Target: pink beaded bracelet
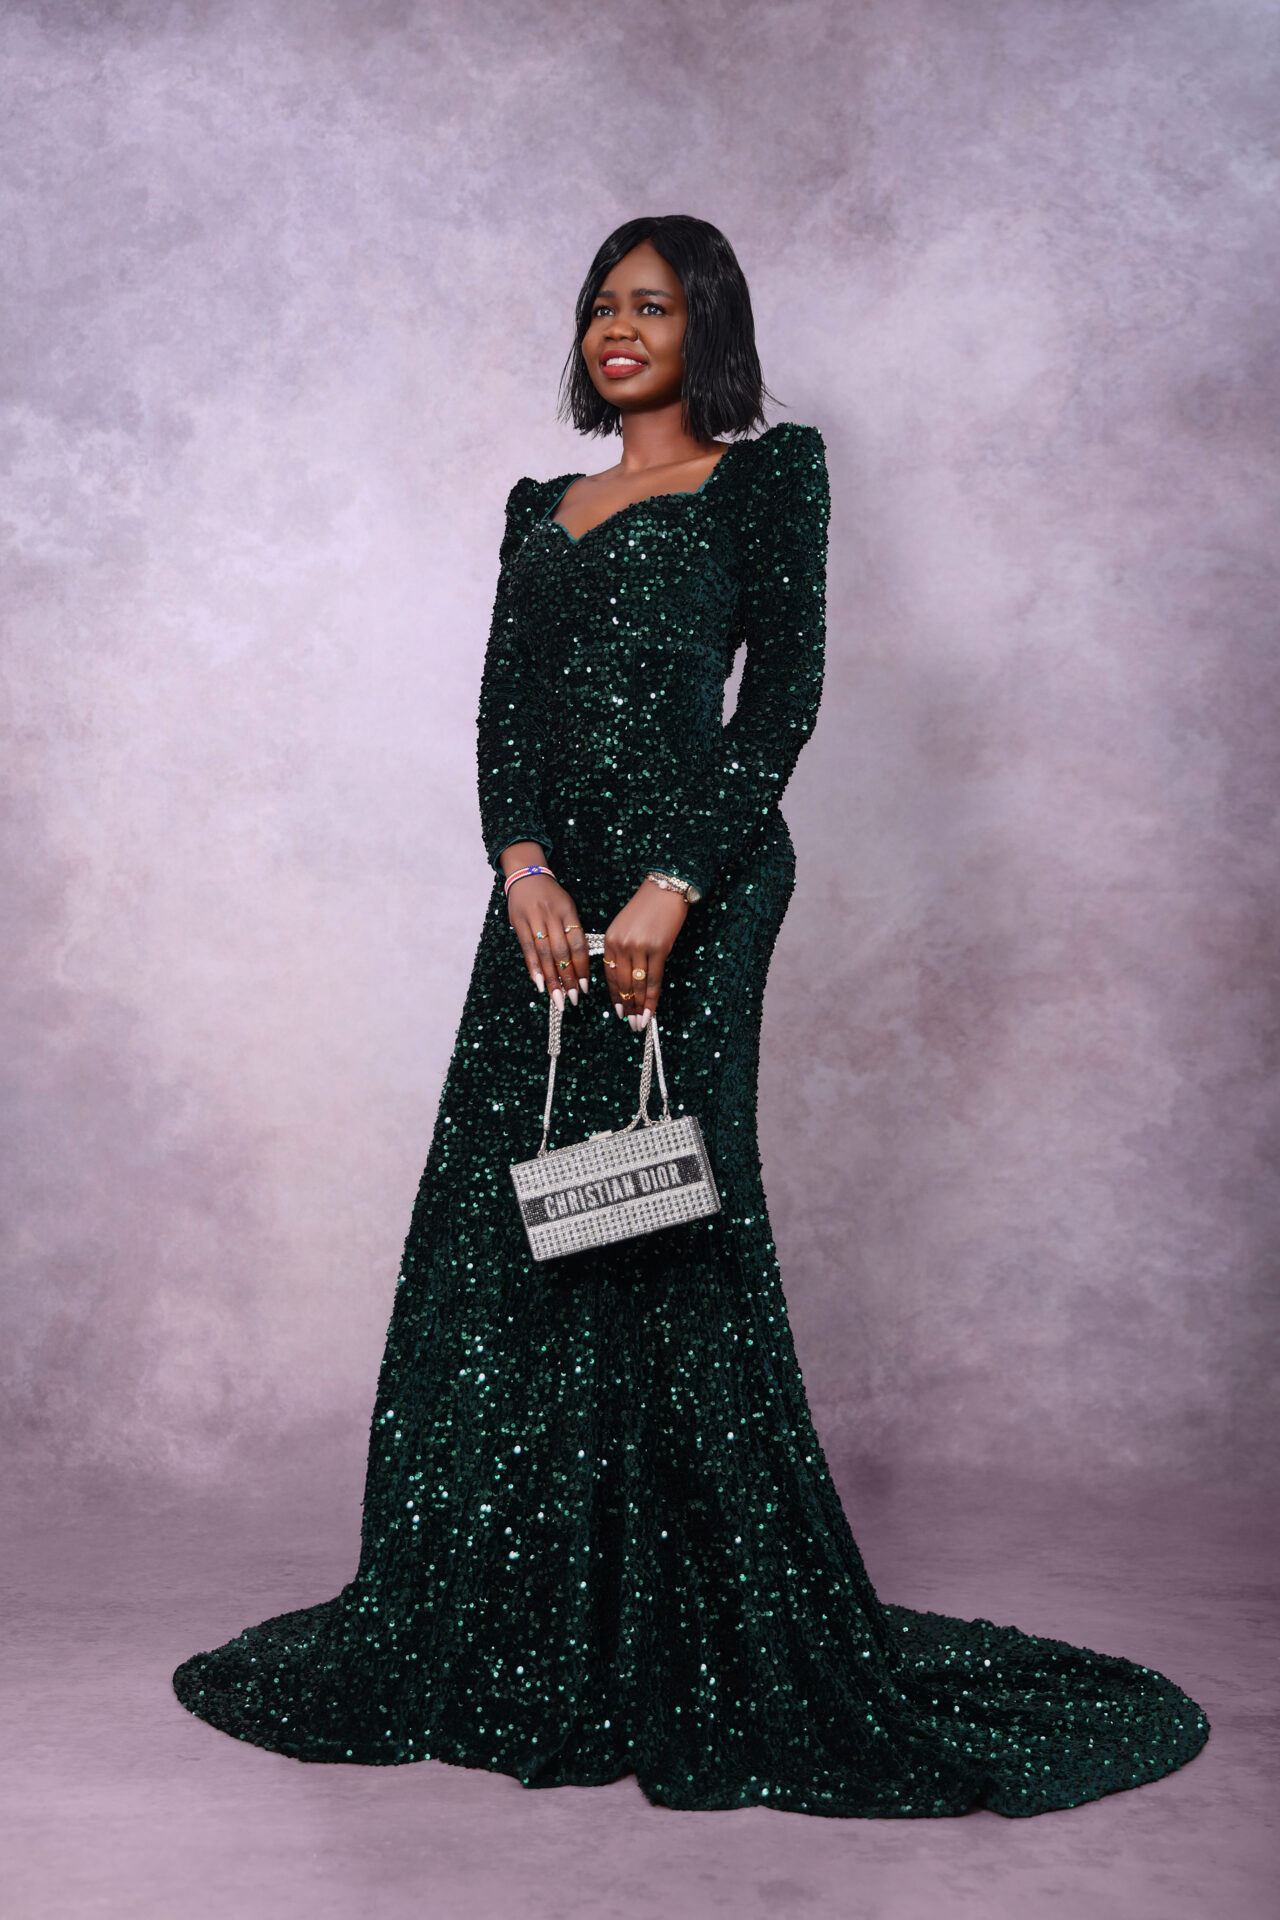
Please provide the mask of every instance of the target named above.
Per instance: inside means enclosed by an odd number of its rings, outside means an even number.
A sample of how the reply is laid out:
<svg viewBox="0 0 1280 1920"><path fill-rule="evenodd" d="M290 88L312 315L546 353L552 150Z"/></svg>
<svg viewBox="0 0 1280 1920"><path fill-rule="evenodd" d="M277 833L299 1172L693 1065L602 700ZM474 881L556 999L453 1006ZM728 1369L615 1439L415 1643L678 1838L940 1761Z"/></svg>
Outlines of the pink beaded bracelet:
<svg viewBox="0 0 1280 1920"><path fill-rule="evenodd" d="M555 877L550 868L539 865L530 865L515 870L506 877L504 885L504 898L508 894L512 885L520 878L532 875L549 875L554 881Z"/></svg>

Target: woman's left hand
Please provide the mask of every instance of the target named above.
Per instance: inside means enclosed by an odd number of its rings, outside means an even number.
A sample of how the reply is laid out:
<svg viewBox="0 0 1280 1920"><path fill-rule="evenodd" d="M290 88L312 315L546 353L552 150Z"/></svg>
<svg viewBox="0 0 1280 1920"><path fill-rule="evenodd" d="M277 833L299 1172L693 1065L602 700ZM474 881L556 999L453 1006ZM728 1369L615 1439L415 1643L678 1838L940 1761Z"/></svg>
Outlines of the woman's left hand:
<svg viewBox="0 0 1280 1920"><path fill-rule="evenodd" d="M629 1018L634 1030L640 1031L657 1009L665 964L690 907L680 893L660 888L646 879L605 931L604 975L616 1013ZM622 998L632 992L635 999Z"/></svg>

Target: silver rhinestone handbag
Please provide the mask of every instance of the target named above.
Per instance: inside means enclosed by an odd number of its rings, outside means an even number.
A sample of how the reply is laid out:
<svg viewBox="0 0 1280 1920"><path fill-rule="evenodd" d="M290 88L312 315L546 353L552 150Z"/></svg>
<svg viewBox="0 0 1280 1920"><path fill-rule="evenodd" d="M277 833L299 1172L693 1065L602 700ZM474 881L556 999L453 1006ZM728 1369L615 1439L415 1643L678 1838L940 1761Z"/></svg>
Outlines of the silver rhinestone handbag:
<svg viewBox="0 0 1280 1920"><path fill-rule="evenodd" d="M552 1000L549 1012L549 1071L541 1144L535 1157L509 1168L533 1260L544 1261L716 1214L721 1204L697 1118L687 1114L671 1117L656 1016L646 1026L639 1108L625 1128L597 1133L579 1144L547 1150L557 1062L560 1051L562 1013ZM648 1100L655 1067L662 1100L662 1118L650 1118ZM603 954L604 935L586 935L590 954Z"/></svg>

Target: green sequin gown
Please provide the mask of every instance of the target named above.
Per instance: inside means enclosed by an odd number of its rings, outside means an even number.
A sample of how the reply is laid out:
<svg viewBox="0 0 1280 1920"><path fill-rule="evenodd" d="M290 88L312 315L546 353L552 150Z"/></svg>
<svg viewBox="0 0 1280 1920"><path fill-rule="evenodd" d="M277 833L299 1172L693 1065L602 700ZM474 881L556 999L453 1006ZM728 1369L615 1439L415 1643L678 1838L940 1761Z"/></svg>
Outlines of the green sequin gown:
<svg viewBox="0 0 1280 1920"><path fill-rule="evenodd" d="M787 422L729 448L698 491L634 502L576 540L550 516L574 475L517 482L510 495L480 700L478 758L483 835L496 875L406 1242L373 1415L358 1570L337 1597L266 1621L177 1669L182 1704L230 1734L303 1760L391 1765L429 1758L508 1773L529 1787L600 1783L633 1774L652 1803L686 1810L765 1805L831 1816L944 1816L983 1806L1014 1817L1071 1805L1163 1776L1198 1752L1209 1730L1198 1705L1156 1670L980 1619L968 1621L884 1603L870 1584L815 1433L793 1346L757 1157L756 1092L762 988L794 880L793 846L777 803L817 714L822 683L828 490L823 441L814 428ZM724 1205L715 1218L539 1266L529 1258L507 1168L537 1151L545 1083L546 1001L531 988L496 878L501 849L523 838L542 843L588 929L604 929L652 864L701 886L669 962L660 1012L672 1103L699 1116ZM553 1144L575 1141L633 1112L640 1041L612 1012L598 972L591 992L565 1014ZM737 710L723 723L724 686L739 644L747 649Z"/></svg>

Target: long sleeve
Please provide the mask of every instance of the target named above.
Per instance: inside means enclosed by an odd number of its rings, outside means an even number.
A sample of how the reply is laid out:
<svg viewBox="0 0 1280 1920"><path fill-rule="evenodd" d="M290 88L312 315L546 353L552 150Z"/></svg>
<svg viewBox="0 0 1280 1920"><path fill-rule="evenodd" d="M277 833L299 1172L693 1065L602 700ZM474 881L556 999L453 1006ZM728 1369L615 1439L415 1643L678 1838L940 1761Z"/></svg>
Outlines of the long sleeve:
<svg viewBox="0 0 1280 1920"><path fill-rule="evenodd" d="M513 486L506 503L505 528L499 551L499 576L480 689L477 723L478 790L483 840L490 863L501 874L501 850L520 840L537 841L548 856L552 846L545 820L540 780L546 734L545 695L522 636L512 591L511 566L536 516L540 494L538 482L524 477Z"/></svg>
<svg viewBox="0 0 1280 1920"><path fill-rule="evenodd" d="M739 630L747 648L738 702L710 761L695 772L648 840L646 864L693 882L705 895L713 890L722 872L744 854L778 802L816 718L823 685L825 658L825 582L830 499L823 438L815 427L790 422L774 430L746 489L743 510L743 562Z"/></svg>

